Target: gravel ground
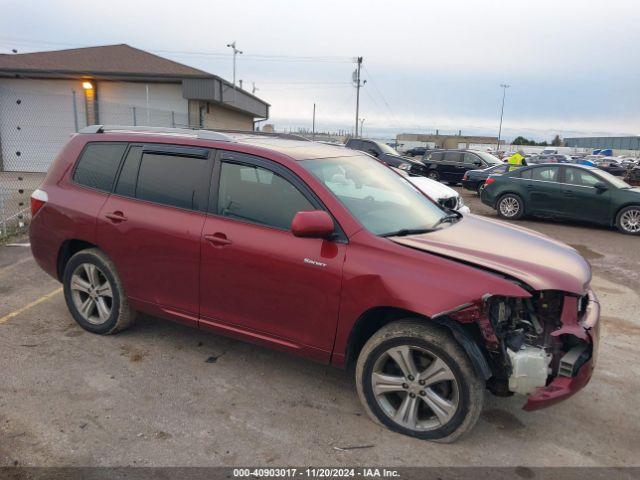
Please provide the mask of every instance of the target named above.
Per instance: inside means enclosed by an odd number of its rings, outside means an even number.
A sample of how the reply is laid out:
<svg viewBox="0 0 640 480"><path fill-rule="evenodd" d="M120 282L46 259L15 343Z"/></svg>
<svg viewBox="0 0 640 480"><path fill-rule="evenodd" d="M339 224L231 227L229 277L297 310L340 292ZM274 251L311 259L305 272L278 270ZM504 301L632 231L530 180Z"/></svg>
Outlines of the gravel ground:
<svg viewBox="0 0 640 480"><path fill-rule="evenodd" d="M154 318L143 317L136 327L117 336L101 337L84 332L71 320L56 282L40 271L26 247L0 246L0 465L55 466L152 466L289 465L484 466L640 466L640 378L638 374L640 330L640 277L640 239L593 227L527 220L519 223L575 246L594 265L593 286L603 303L602 336L597 370L590 385L575 397L552 408L531 413L521 411L522 397L498 398L487 395L485 409L474 431L455 445L442 445L416 440L387 431L367 419L357 399L351 376L342 371ZM495 215L480 203L474 193L463 193L474 214ZM365 446L369 448L339 451L333 447Z"/></svg>

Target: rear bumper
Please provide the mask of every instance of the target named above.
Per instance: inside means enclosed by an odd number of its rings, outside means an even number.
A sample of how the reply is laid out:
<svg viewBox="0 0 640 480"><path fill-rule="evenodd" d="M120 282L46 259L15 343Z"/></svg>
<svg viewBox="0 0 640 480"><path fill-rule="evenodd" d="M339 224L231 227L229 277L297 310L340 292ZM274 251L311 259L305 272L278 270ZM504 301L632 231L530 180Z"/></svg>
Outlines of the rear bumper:
<svg viewBox="0 0 640 480"><path fill-rule="evenodd" d="M592 346L591 358L581 366L577 373L572 377L557 377L553 379L549 385L539 388L532 394L528 398L526 403L522 409L526 411L534 411L551 406L570 397L586 386L589 382L592 376L597 359L597 352L599 340L600 328L599 318L600 316L600 307L597 298L593 292L589 290L588 295L589 301L583 318L579 326L584 329L586 333L586 339L591 342Z"/></svg>

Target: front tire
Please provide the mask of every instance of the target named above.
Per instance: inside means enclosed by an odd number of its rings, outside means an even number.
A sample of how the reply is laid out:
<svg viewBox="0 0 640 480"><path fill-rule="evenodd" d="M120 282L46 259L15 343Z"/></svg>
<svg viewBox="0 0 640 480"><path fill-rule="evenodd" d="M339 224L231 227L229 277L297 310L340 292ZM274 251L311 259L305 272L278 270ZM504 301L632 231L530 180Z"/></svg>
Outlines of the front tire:
<svg viewBox="0 0 640 480"><path fill-rule="evenodd" d="M136 312L129 307L128 301L114 264L103 252L97 249L87 249L79 252L72 256L65 267L63 278L64 295L69 310L76 321L82 328L93 333L105 335L114 333L124 330L134 322Z"/></svg>
<svg viewBox="0 0 640 480"><path fill-rule="evenodd" d="M387 325L374 334L367 342L359 355L356 370L356 384L359 397L368 415L376 422L394 431L417 438L445 443L451 443L473 428L481 412L484 398L484 383L476 374L466 354L449 332L439 327L414 320L402 320Z"/></svg>
<svg viewBox="0 0 640 480"><path fill-rule="evenodd" d="M496 205L497 212L500 217L510 220L516 220L521 218L524 214L524 203L519 195L515 194L506 194L500 197Z"/></svg>
<svg viewBox="0 0 640 480"><path fill-rule="evenodd" d="M617 215L615 223L618 230L623 233L631 235L640 235L640 206L635 205L622 208Z"/></svg>

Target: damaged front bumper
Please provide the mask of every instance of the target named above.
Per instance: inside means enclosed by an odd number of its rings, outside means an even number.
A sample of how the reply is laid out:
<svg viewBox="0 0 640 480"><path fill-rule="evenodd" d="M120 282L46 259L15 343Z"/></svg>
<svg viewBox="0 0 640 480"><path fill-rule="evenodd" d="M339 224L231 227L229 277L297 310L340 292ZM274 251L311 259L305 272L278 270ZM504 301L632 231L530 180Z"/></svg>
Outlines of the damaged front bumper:
<svg viewBox="0 0 640 480"><path fill-rule="evenodd" d="M600 305L594 293L590 290L586 295L587 303L581 319L578 318L577 309L571 302L565 302L562 314L562 320L563 326L556 333L557 335L568 334L574 335L590 345L590 358L579 367L576 372L567 371L561 372L547 385L539 388L529 396L526 403L522 408L526 411L533 411L548 407L568 398L587 385L591 378L596 363L600 329L599 319L600 315Z"/></svg>

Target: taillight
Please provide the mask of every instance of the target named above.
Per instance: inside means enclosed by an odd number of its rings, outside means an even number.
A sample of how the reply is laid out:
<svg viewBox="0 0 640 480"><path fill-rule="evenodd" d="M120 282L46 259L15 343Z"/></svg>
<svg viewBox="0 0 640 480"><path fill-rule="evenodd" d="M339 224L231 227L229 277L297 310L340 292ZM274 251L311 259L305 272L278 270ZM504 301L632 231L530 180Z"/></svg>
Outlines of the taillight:
<svg viewBox="0 0 640 480"><path fill-rule="evenodd" d="M490 185L495 182L495 178L491 177L488 177L485 182L485 187Z"/></svg>
<svg viewBox="0 0 640 480"><path fill-rule="evenodd" d="M38 189L31 194L30 200L30 206L32 217L43 207L48 200L48 194L42 190Z"/></svg>

